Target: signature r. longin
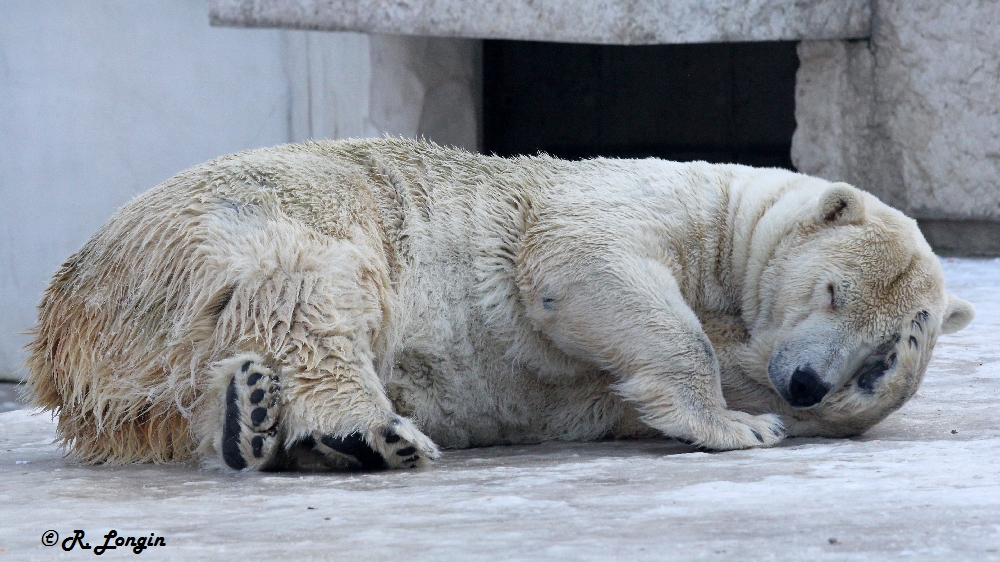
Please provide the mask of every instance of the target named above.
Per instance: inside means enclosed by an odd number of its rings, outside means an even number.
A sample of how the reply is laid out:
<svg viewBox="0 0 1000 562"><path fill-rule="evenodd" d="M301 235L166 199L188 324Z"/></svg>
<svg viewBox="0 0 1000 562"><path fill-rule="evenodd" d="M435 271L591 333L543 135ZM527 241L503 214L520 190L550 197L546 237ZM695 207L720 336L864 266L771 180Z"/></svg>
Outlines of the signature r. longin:
<svg viewBox="0 0 1000 562"><path fill-rule="evenodd" d="M146 548L158 546L166 546L165 538L151 533L147 536L119 536L117 530L113 529L104 535L104 544L91 547L90 543L85 541L85 531L77 529L73 531L73 535L62 539L61 548L65 551L71 551L78 546L82 550L91 550L96 555L102 555L108 550L113 550L119 548L131 548L134 554L141 554ZM53 530L49 530L42 534L42 544L46 546L54 546L58 544L59 534Z"/></svg>

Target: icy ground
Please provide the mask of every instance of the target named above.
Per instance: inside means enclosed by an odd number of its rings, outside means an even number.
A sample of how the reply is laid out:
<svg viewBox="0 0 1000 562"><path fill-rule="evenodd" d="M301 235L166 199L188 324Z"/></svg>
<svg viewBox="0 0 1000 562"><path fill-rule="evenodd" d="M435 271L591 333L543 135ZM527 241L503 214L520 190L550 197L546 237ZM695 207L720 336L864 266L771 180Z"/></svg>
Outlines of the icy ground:
<svg viewBox="0 0 1000 562"><path fill-rule="evenodd" d="M848 440L791 439L772 449L705 454L670 440L537 445L448 452L431 470L352 474L239 474L207 471L191 466L82 467L65 458L53 444L53 422L22 410L0 415L0 560L86 559L93 552L42 546L43 532L58 531L61 540L81 528L93 548L111 528L124 535L165 537L166 546L146 549L142 559L432 560L555 559L596 560L887 560L1000 560L1000 313L1000 260L948 260L944 260L951 291L975 303L979 316L967 330L940 339L921 391L907 406L862 437ZM121 549L105 553L114 558L135 556Z"/></svg>

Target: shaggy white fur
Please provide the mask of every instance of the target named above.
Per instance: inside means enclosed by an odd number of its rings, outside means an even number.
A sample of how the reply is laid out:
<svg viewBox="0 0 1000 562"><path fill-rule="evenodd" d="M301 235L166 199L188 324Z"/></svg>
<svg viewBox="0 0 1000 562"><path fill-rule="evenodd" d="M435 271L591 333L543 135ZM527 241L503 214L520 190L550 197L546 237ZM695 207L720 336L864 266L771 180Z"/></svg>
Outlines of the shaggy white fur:
<svg viewBox="0 0 1000 562"><path fill-rule="evenodd" d="M917 390L938 333L960 329L972 319L972 305L946 294L940 266L913 221L855 188L781 170L646 159L568 162L546 157L502 159L397 138L288 145L227 156L182 173L126 205L56 272L42 302L28 366L36 404L59 414L59 435L83 462L165 461L197 458L238 468L419 466L438 455L436 448L663 434L715 450L775 444L785 434L846 435L862 432L902 405Z"/></svg>

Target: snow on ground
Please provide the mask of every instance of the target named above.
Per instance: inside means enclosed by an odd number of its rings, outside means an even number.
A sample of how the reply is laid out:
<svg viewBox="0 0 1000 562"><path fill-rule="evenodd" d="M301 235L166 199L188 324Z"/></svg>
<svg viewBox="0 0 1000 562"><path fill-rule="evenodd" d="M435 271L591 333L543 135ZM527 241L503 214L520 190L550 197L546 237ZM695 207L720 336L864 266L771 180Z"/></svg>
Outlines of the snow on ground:
<svg viewBox="0 0 1000 562"><path fill-rule="evenodd" d="M556 444L450 451L429 470L354 474L235 474L182 465L91 467L77 466L52 444L55 427L48 417L20 410L0 415L0 560L78 559L93 553L42 546L42 534L51 529L64 538L80 528L93 548L111 528L123 535L163 537L167 544L142 551L143 559L180 559L483 560L504 559L647 560L740 559L781 560L1000 560L1000 339L1000 260L944 260L950 290L975 303L979 316L967 330L940 339L922 389L909 404L867 434L855 439L790 439L772 449L705 454L670 440ZM134 556L120 549L107 556Z"/></svg>

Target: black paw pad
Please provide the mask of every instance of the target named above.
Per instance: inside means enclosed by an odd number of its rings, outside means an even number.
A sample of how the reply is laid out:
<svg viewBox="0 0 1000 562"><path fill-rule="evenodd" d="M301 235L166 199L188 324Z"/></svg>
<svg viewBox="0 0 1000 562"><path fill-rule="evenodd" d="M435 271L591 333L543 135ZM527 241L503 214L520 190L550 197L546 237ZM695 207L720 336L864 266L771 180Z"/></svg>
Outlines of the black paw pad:
<svg viewBox="0 0 1000 562"><path fill-rule="evenodd" d="M343 437L339 437L330 435L323 435L320 440L322 444L331 449L345 455L353 457L359 462L363 470L371 470L385 468L386 464L384 459L381 454L371 448L365 441L361 433L355 432Z"/></svg>
<svg viewBox="0 0 1000 562"><path fill-rule="evenodd" d="M263 470L273 465L280 453L280 427L277 422L279 416L280 386L278 377L265 367L253 361L245 361L237 367L225 390L221 451L224 464L236 470Z"/></svg>
<svg viewBox="0 0 1000 562"><path fill-rule="evenodd" d="M394 454L405 457L414 454L416 451L415 447L411 446L399 450Z"/></svg>
<svg viewBox="0 0 1000 562"><path fill-rule="evenodd" d="M223 431L222 450L224 462L231 468L238 470L246 468L247 464L240 450L240 413L235 378L229 382L226 393L226 411Z"/></svg>
<svg viewBox="0 0 1000 562"><path fill-rule="evenodd" d="M267 417L267 409L262 407L254 409L251 413L251 421L254 426L260 426Z"/></svg>

